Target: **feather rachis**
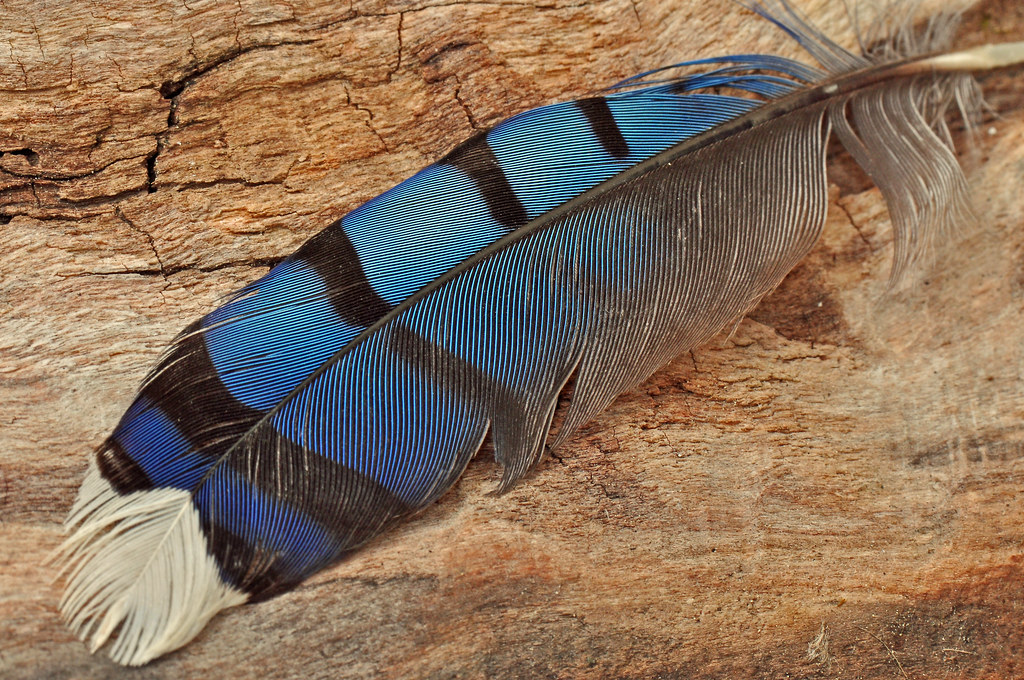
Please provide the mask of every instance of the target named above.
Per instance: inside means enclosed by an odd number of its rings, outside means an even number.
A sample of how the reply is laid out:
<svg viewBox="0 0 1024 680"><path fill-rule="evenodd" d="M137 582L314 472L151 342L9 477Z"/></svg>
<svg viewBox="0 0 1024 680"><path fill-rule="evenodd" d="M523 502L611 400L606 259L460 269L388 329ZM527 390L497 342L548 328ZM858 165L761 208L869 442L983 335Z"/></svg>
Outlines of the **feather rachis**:
<svg viewBox="0 0 1024 680"><path fill-rule="evenodd" d="M227 304L225 314L187 332L143 389L162 399L208 388L223 389L239 404L215 422L191 424L181 417L150 418L142 435L172 440L188 428L205 439L205 449L175 456L187 473L208 465L198 482L169 481L196 490L177 489L183 511L167 516L170 528L207 543L199 552L212 557L235 593L263 595L288 586L369 539L399 517L425 506L452 484L489 430L494 433L505 488L527 472L540 455L558 393L575 371L579 378L560 441L613 399L680 351L708 338L774 287L817 238L824 212L824 142L829 124L846 110L832 105L839 97L856 98L886 79L885 66L794 93L788 111L769 103L728 123L639 164L529 221L529 201L517 194L512 181L481 198L498 234L503 226L511 230L421 287L398 280L392 297L368 287L366 306L382 310L369 325L349 324L332 341L344 336L344 348L325 356L302 357L319 366L296 382L283 372L271 398L255 390L247 373L253 358L226 352L215 336L234 338L247 323L257 332L272 314L332 314L339 305L322 301L363 283L352 279L331 280L316 264L311 246ZM795 153L809 170L787 238L766 241L755 266L741 257L739 239L701 248L672 242L659 250L640 237L644 219L665 205L697 209L691 240L721 238L710 223L732 208L719 189L765 154L785 159ZM94 484L81 503L89 509L68 544L78 577L124 532L147 520L121 514L121 504L154 492L118 488L117 500ZM205 608L167 634L133 628L141 609L131 610L112 652L117 660L138 664L187 640L205 621ZM101 646L126 613L124 597L103 610L83 584L69 606L72 623ZM482 176L495 177L496 153L480 146L449 155L429 179L460 182L467 195ZM689 163L719 174L696 177L696 206L671 192L679 174ZM782 195L749 203L750 223L771 236L771 210L789 199ZM697 321L685 327L661 314L681 299L694 306ZM282 301L274 298L274 276L283 277L299 272L300 292ZM654 282L630 275L652 254L667 254ZM633 301L607 285L619 273L623 289L650 302L651 314L636 317ZM442 319L460 318L462 335L497 338L486 348L467 346ZM502 309L504 298L527 301L496 320L473 318L478 309ZM213 370L209 381L194 375L168 382L165 377L196 362ZM543 345L529 352L516 344L517 337L543 328ZM402 409L433 414L415 423L400 419ZM597 136L611 156L622 155L620 142ZM688 267L717 283L674 277ZM606 224L616 238L598 238L587 229ZM367 279L387 276L356 257ZM279 344L255 343L266 356L283 350ZM336 430L321 425L340 413L344 426ZM352 386L359 398L332 390L332 385ZM502 296L478 295L501 285L508 288ZM556 302L564 306L557 318L544 310ZM602 250L607 243L622 244L612 257ZM747 174L747 190L764 177ZM660 220L678 219L680 215L664 209ZM713 314L696 309L718 301ZM316 454L326 448L337 453L337 459ZM826 43L823 54L842 55ZM786 131L803 133L788 142ZM912 129L931 124L923 117ZM478 307L454 303L471 299ZM917 94L908 92L912 110ZM811 148L795 151L797 141Z"/></svg>

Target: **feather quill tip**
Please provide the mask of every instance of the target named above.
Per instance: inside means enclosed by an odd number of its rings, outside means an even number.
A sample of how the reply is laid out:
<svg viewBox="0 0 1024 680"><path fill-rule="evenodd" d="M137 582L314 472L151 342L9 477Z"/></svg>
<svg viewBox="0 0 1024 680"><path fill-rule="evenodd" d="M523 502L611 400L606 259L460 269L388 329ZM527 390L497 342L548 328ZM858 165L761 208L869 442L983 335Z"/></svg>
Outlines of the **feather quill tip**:
<svg viewBox="0 0 1024 680"><path fill-rule="evenodd" d="M924 60L923 64L941 71L965 71L969 72L995 69L1013 66L1024 63L1024 41L1008 43L984 45L964 51L940 55Z"/></svg>
<svg viewBox="0 0 1024 680"><path fill-rule="evenodd" d="M79 638L88 642L90 652L96 652L116 634L108 654L117 664L140 666L190 642L218 611L247 602L250 595L224 582L214 558L209 554L197 511L192 505L188 492L166 488L119 494L102 475L93 462L64 528L70 535L53 555L68 583L59 607L63 618Z"/></svg>

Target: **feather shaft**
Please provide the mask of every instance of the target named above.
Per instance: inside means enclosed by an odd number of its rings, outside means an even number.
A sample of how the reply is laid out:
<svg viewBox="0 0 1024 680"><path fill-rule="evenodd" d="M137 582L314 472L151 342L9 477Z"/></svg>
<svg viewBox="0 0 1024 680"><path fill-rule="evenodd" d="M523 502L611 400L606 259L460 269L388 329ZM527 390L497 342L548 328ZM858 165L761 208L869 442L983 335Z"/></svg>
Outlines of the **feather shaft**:
<svg viewBox="0 0 1024 680"><path fill-rule="evenodd" d="M1024 62L1024 42L984 46L963 52L916 59L856 71L786 96L777 101L764 105L704 132L693 136L625 170L545 213L481 249L427 284L363 330L332 358L340 358L395 317L443 285L447 281L473 267L499 251L562 218L618 186L634 181L655 169L672 163L698 150L777 118L894 80L917 76L926 76L935 71L956 73L992 70ZM294 389L299 391L327 368L326 364Z"/></svg>
<svg viewBox="0 0 1024 680"><path fill-rule="evenodd" d="M1024 41L1020 42L984 45L964 51L940 55L920 60L919 66L947 72L976 72L1008 67L1024 63Z"/></svg>

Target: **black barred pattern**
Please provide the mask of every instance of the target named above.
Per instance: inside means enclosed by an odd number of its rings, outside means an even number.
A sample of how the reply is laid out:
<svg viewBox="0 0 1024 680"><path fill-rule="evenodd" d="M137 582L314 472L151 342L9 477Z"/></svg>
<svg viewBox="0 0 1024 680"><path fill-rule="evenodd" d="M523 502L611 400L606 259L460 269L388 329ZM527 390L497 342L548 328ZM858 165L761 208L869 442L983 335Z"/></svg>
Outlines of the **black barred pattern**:
<svg viewBox="0 0 1024 680"><path fill-rule="evenodd" d="M369 282L360 262L358 254L339 221L310 239L288 259L300 259L311 265L324 280L329 301L339 317L349 325L360 327L370 326L391 311L392 306L381 297Z"/></svg>
<svg viewBox="0 0 1024 680"><path fill-rule="evenodd" d="M458 146L440 160L437 164L446 164L456 168L471 178L487 205L491 215L497 222L511 231L527 223L527 214L525 208L513 190L486 139L486 133L481 132Z"/></svg>
<svg viewBox="0 0 1024 680"><path fill-rule="evenodd" d="M143 388L140 395L159 405L163 413L173 422L193 448L195 453L211 459L219 458L247 431L263 416L262 412L246 405L235 398L220 379L208 353L201 329L201 321L195 321L186 328L175 343L156 374Z"/></svg>
<svg viewBox="0 0 1024 680"><path fill-rule="evenodd" d="M101 474L118 494L125 495L135 492L148 490L155 487L143 469L129 456L115 439L111 437L105 442L96 455L97 464Z"/></svg>
<svg viewBox="0 0 1024 680"><path fill-rule="evenodd" d="M251 486L267 496L288 505L329 533L338 547L336 553L322 556L323 562L317 569L333 562L345 553L358 547L412 510L408 505L375 481L314 451L279 436L275 441L261 447L261 456L248 451L231 458L232 468ZM315 569L294 577L282 573L274 564L280 555L252 545L215 524L204 524L215 557L230 582L261 600L293 587Z"/></svg>
<svg viewBox="0 0 1024 680"><path fill-rule="evenodd" d="M424 379L439 387L486 406L492 420L491 433L501 445L516 451L521 450L531 432L522 425L530 420L530 410L523 396L485 371L421 336L404 325L396 324L390 340L390 350L419 372ZM454 483L455 477L445 482L444 486ZM442 376L446 379L446 383L438 383ZM504 466L509 461L498 459ZM475 451L469 451L468 455L472 456ZM453 469L462 471L458 465Z"/></svg>
<svg viewBox="0 0 1024 680"><path fill-rule="evenodd" d="M390 338L389 349L405 361L408 365L417 369L421 375L435 384L444 375L452 384L445 385L450 391L457 392L456 385L465 391L472 386L483 394L495 395L498 404L513 403L518 404L519 400L514 393L488 373L478 367L430 341L403 324L397 322Z"/></svg>
<svg viewBox="0 0 1024 680"><path fill-rule="evenodd" d="M297 580L287 577L274 567L274 554L251 545L248 541L232 532L211 522L205 515L200 514L200 523L203 534L207 537L206 544L207 549L217 562L224 582L250 594L250 601L261 601L291 589L297 584Z"/></svg>
<svg viewBox="0 0 1024 680"><path fill-rule="evenodd" d="M629 146L617 124L606 100L602 97L593 97L575 101L576 105L586 117L593 133L607 153L614 158L621 159L628 157L630 153Z"/></svg>

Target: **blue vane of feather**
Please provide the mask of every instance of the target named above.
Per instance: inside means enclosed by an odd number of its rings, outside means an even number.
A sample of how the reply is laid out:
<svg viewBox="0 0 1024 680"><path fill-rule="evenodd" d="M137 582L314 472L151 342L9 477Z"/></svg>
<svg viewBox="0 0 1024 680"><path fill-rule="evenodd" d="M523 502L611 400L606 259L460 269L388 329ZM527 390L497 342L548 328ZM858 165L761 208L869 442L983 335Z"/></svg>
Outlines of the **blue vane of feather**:
<svg viewBox="0 0 1024 680"><path fill-rule="evenodd" d="M751 6L786 30L817 59L820 68L772 55L739 55L677 64L622 81L604 94L526 111L455 147L438 162L351 212L178 336L145 381L131 407L97 453L67 523L74 530L63 548L68 584L61 608L70 625L96 649L111 640L110 656L122 664L139 665L186 643L222 608L285 591L445 493L489 434L506 489L623 391L634 386L675 355L710 338L772 290L817 240L826 210L825 151L832 130L881 186L898 230L896 274L911 263L928 235L965 217L967 192L941 114L951 99L970 109L977 91L966 71L1021 57L1020 51L979 60L978 52L906 61L940 45L897 37L901 61L847 52L811 27L782 0ZM548 435L558 395L571 378L575 389L562 428L552 441Z"/></svg>

